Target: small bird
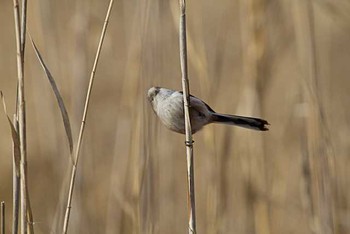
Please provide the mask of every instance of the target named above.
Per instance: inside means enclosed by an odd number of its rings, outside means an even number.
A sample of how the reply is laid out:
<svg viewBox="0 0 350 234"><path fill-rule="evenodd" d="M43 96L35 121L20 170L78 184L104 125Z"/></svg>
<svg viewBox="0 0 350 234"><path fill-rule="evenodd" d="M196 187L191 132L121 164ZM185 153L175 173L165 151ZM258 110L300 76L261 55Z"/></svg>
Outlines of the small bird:
<svg viewBox="0 0 350 234"><path fill-rule="evenodd" d="M183 134L185 134L185 122L184 118L183 95L183 91L177 91L159 87L153 87L148 90L148 99L150 102L154 111L166 127L173 131ZM267 121L259 118L248 117L233 115L216 113L210 106L200 99L194 96L190 95L190 114L192 133L193 134L200 130L204 126L211 123L218 123L238 126L255 130L264 131L269 129L265 126L270 124Z"/></svg>

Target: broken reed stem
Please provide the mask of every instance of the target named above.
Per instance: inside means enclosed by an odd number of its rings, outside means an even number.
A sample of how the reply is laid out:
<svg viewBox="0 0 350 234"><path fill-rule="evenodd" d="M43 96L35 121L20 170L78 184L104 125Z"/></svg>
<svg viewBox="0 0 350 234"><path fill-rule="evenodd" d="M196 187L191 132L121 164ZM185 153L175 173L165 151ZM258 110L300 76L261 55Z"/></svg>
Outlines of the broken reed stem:
<svg viewBox="0 0 350 234"><path fill-rule="evenodd" d="M0 224L1 230L1 234L5 234L5 203L3 200L1 203L1 219Z"/></svg>
<svg viewBox="0 0 350 234"><path fill-rule="evenodd" d="M20 142L20 153L21 157L20 170L20 177L21 215L21 234L27 234L27 204L28 200L27 195L27 169L26 146L26 122L25 107L24 84L24 51L25 45L26 23L27 0L22 0L22 20L20 26L20 20L19 5L18 0L13 0L14 8L15 31L16 37L17 64L18 82L18 97L17 95L18 104L17 108L18 112L17 114L18 118L18 130Z"/></svg>
<svg viewBox="0 0 350 234"><path fill-rule="evenodd" d="M79 134L78 139L77 145L74 157L74 161L72 167L71 175L70 184L68 195L67 204L64 220L63 229L63 233L67 233L70 214L71 208L72 198L75 182L77 166L79 159L81 144L85 126L90 99L92 89L96 70L100 55L108 24L111 10L114 2L114 0L110 0L109 6L107 12L104 23L99 42L94 62L93 67L91 72L89 84L85 101L84 110Z"/></svg>
<svg viewBox="0 0 350 234"><path fill-rule="evenodd" d="M180 0L180 17L179 32L180 54L180 58L182 77L182 82L184 105L185 122L186 140L187 168L188 192L188 202L189 216L188 225L189 233L192 234L196 233L196 227L195 204L195 200L194 177L194 171L193 148L193 144L191 127L189 107L190 107L190 96L188 75L187 62L186 25L186 4L185 0Z"/></svg>

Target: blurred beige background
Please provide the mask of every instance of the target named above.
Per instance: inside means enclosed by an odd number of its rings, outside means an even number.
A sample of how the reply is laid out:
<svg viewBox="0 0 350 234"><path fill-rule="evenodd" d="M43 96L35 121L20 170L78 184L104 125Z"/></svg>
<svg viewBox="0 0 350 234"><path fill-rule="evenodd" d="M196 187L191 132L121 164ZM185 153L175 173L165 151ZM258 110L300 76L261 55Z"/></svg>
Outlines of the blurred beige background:
<svg viewBox="0 0 350 234"><path fill-rule="evenodd" d="M192 94L200 97L219 112L262 117L271 122L270 131L262 133L231 127L217 125L209 126L195 135L195 171L198 233L273 234L350 233L350 173L349 169L350 133L350 83L349 79L350 67L350 2L346 0L234 0L187 0L187 13L190 87ZM186 164L184 136L171 132L159 124L145 98L148 88L154 85L177 89L181 89L178 43L178 2L174 0L117 0L114 6L94 85L79 165L69 229L70 233L187 233L186 176ZM89 75L106 11L109 1L56 1L34 0L28 2L28 28L58 85L69 112L74 139L77 139ZM25 85L26 90L29 187L36 233L60 233L71 167L68 146L58 106L50 86L30 45L26 44ZM16 69L14 25L12 1L0 0L0 88L5 94L9 113L15 112ZM1 109L0 120L0 199L6 202L7 233L11 228L12 170L10 130Z"/></svg>

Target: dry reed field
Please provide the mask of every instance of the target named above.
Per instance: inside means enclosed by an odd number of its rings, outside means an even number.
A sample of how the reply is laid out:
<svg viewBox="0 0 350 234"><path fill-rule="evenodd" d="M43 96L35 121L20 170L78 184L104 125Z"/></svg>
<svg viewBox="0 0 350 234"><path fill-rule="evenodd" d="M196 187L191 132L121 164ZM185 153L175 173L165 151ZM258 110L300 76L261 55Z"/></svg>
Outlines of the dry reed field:
<svg viewBox="0 0 350 234"><path fill-rule="evenodd" d="M310 0L187 0L187 31L188 65L191 94L201 98L218 112L260 117L270 121L269 132L260 132L224 125L210 125L194 135L194 159L197 233L268 234L350 234L350 65L350 0ZM179 50L179 2L175 0L117 0L114 4L96 72L83 136L72 201L68 233L186 233L188 229L187 185L185 136L167 130L155 116L147 99L147 90L153 85L182 90ZM28 189L35 233L62 233L72 165L72 158L59 106L50 84L27 36L24 69L26 116ZM76 148L90 75L109 1L76 0L72 1L28 0L27 28L59 89L69 114L74 146ZM7 112L11 118L16 111L17 68L16 59L16 41L13 2L0 0L0 89L6 98ZM0 200L5 202L5 233L12 232L13 155L11 131L2 107L0 113Z"/></svg>

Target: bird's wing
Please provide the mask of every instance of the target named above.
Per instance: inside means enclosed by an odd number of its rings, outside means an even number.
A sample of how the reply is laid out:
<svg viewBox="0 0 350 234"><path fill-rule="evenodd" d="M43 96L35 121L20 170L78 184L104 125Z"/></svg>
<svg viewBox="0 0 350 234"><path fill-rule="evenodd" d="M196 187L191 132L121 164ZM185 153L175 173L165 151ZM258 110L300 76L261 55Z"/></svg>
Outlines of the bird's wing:
<svg viewBox="0 0 350 234"><path fill-rule="evenodd" d="M190 101L191 102L191 100L196 99L194 100L198 100L198 101L203 103L210 112L215 113L215 111L206 103L200 99L190 94L190 98L191 96ZM183 96L183 91L179 91L179 94L180 92ZM191 105L191 103L189 104Z"/></svg>

